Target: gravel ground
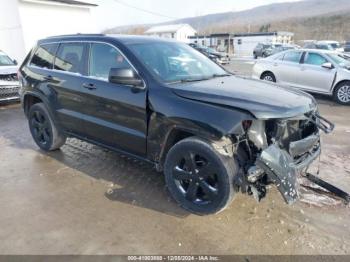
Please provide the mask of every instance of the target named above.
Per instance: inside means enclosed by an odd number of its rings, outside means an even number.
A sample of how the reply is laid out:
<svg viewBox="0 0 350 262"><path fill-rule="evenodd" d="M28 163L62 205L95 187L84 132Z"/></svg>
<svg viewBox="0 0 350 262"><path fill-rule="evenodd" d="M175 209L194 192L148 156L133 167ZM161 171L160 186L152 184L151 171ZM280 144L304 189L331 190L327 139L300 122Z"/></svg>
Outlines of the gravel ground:
<svg viewBox="0 0 350 262"><path fill-rule="evenodd" d="M267 196L260 204L247 195L237 194L236 199L228 209L217 215L202 217L189 214L177 206L167 192L162 175L157 173L149 165L75 139L69 139L66 145L59 151L46 154L38 149L31 138L25 118L19 105L0 106L0 226L0 254L205 254L264 254L268 255L285 254L348 254L350 250L350 209L337 199L302 189L302 200L291 206L285 204L277 190L273 187L269 188ZM336 123L337 127L334 133L323 137L323 152L320 163L320 176L350 192L350 141L349 107L338 106L325 97L317 97L323 115ZM241 74L249 76L252 64L250 60L234 60L228 68ZM316 170L317 164L311 169Z"/></svg>

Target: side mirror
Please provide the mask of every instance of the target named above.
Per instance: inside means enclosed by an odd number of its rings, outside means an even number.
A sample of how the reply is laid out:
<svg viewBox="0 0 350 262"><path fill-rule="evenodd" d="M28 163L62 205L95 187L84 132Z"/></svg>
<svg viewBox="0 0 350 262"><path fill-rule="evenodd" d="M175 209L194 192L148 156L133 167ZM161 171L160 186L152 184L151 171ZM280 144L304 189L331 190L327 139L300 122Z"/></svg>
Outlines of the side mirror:
<svg viewBox="0 0 350 262"><path fill-rule="evenodd" d="M112 83L124 85L127 85L140 88L144 87L144 85L143 81L137 74L134 70L127 68L112 68L110 69L109 78L109 82Z"/></svg>
<svg viewBox="0 0 350 262"><path fill-rule="evenodd" d="M18 65L17 59L16 61L14 58L13 63L16 65Z"/></svg>
<svg viewBox="0 0 350 262"><path fill-rule="evenodd" d="M333 69L334 67L332 63L328 62L327 62L323 64L322 63L322 67L328 69Z"/></svg>

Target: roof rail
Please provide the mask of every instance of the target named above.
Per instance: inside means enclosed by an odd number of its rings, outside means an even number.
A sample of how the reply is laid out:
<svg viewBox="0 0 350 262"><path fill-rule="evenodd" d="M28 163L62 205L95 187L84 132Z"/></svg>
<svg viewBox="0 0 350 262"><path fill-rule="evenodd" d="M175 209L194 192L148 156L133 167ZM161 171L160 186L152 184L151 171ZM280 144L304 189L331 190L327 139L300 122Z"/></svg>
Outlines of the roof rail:
<svg viewBox="0 0 350 262"><path fill-rule="evenodd" d="M76 34L71 34L63 35L51 36L47 38L49 39L53 38L68 37L79 37L94 36L105 36L105 34L84 34L78 33Z"/></svg>

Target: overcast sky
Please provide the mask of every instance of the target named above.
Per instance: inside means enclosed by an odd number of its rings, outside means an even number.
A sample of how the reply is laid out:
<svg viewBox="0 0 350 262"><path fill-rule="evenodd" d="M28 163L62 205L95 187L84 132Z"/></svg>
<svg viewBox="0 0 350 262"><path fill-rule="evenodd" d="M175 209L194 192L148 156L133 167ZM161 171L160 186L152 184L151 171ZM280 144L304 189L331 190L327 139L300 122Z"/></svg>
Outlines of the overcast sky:
<svg viewBox="0 0 350 262"><path fill-rule="evenodd" d="M300 1L298 0L215 0L90 0L90 2L94 2L100 6L92 9L93 14L100 30L122 25L154 23L163 22L173 20L172 18L182 18L221 12L235 11L239 11L256 7L262 5L281 2L287 2ZM150 11L154 13L152 14L141 10Z"/></svg>

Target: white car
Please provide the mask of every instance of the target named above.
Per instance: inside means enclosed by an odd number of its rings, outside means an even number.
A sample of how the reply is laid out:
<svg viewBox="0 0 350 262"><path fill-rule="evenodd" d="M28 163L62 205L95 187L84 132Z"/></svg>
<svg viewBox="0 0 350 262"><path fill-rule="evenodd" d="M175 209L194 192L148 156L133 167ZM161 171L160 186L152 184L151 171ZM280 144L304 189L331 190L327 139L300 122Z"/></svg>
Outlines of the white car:
<svg viewBox="0 0 350 262"><path fill-rule="evenodd" d="M344 52L344 48L342 48L339 42L335 41L323 40L325 41L318 41L318 44L326 44L331 46L335 51L340 52Z"/></svg>
<svg viewBox="0 0 350 262"><path fill-rule="evenodd" d="M18 67L16 61L11 59L9 56L4 53L5 52L0 51L0 103L6 101L20 100L19 99L19 93L18 95L19 88L19 84L17 76Z"/></svg>
<svg viewBox="0 0 350 262"><path fill-rule="evenodd" d="M324 94L332 96L339 104L350 105L350 59L341 53L323 50L313 50L301 49L299 50L289 50L257 61L253 68L252 78L275 82L284 85L300 89L311 92Z"/></svg>

